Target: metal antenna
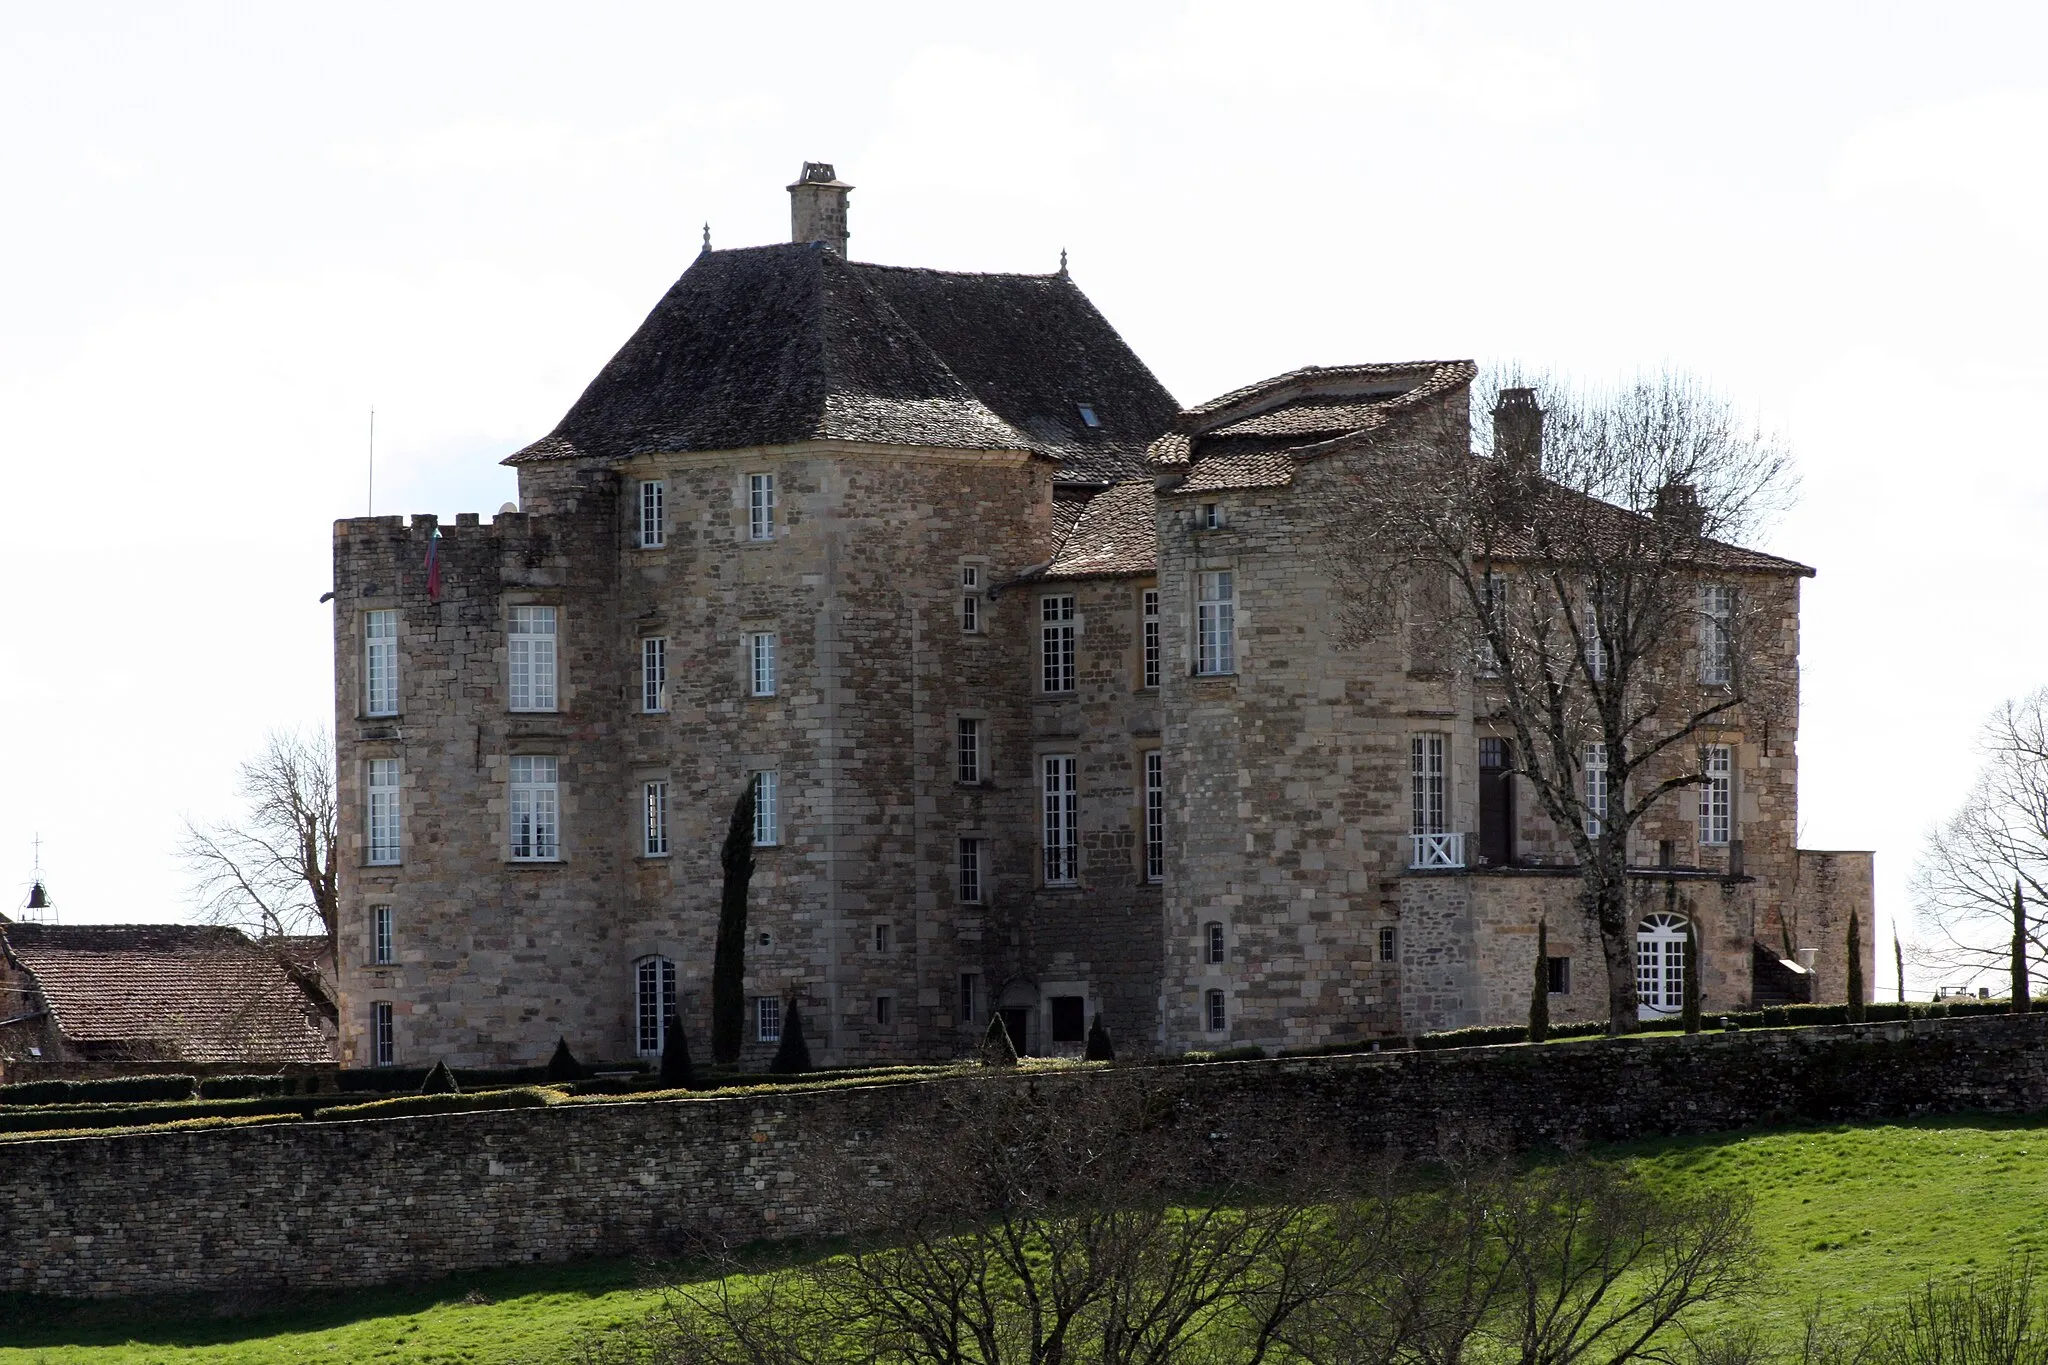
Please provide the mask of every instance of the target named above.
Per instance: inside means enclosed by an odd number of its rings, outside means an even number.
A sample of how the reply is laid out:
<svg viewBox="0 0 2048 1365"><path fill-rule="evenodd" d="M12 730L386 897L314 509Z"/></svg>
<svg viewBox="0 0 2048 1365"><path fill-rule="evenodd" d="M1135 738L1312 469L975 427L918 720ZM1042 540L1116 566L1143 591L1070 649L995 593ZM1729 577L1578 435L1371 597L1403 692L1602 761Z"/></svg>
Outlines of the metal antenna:
<svg viewBox="0 0 2048 1365"><path fill-rule="evenodd" d="M374 516L374 456L375 412L372 406L369 416L368 475L368 489L366 497L366 516Z"/></svg>

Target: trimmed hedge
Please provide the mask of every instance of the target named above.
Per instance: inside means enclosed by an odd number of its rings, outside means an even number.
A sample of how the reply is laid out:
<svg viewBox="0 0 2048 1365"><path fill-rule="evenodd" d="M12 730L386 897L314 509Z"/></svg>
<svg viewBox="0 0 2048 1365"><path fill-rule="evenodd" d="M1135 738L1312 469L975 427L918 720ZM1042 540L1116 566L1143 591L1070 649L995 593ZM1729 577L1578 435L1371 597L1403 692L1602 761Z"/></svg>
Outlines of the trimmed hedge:
<svg viewBox="0 0 2048 1365"><path fill-rule="evenodd" d="M181 1101L132 1104L56 1105L19 1106L0 1110L0 1134L78 1129L86 1130L149 1125L206 1117L287 1116L304 1119L324 1100L301 1097L260 1097L247 1099Z"/></svg>
<svg viewBox="0 0 2048 1365"><path fill-rule="evenodd" d="M198 1080L190 1075L144 1075L140 1076L79 1080L45 1080L0 1086L0 1105L24 1105L78 1103L128 1103L188 1099L193 1097Z"/></svg>
<svg viewBox="0 0 2048 1365"><path fill-rule="evenodd" d="M1705 1012L1701 1019L1706 1031L1720 1030L1726 1022L1738 1028L1768 1028L1850 1024L1847 1002L1836 1004L1808 1004L1768 1007L1754 1011ZM1958 998L1934 1002L1874 1002L1865 1007L1863 1023L1902 1022L1914 1019L1981 1016L2011 1013L2009 1001ZM1472 1027L1425 1034L1414 1039L1414 1046L1422 1051L1519 1043L1527 1041L1526 1025ZM1549 1032L1550 1039L1596 1037L1607 1033L1604 1020L1552 1026ZM1682 1020L1674 1018L1641 1021L1639 1033L1681 1032ZM1347 1043L1341 1050L1365 1050ZM2039 1009L2048 1002L2036 1002Z"/></svg>
<svg viewBox="0 0 2048 1365"><path fill-rule="evenodd" d="M1249 1045L1215 1050L1193 1050L1182 1053L1178 1060L1186 1065L1211 1062L1225 1062L1264 1059L1268 1054L1262 1046Z"/></svg>
<svg viewBox="0 0 2048 1365"><path fill-rule="evenodd" d="M254 1115L237 1117L211 1117L193 1118L164 1123L112 1128L74 1128L18 1133L0 1133L0 1144L84 1137L100 1138L163 1132L179 1132L272 1125L299 1121L295 1115Z"/></svg>
<svg viewBox="0 0 2048 1365"><path fill-rule="evenodd" d="M431 1068L422 1066L343 1070L335 1074L333 1087L337 1092L381 1094L417 1093ZM462 1090L492 1090L545 1083L546 1065L521 1067L481 1068L451 1068ZM585 1067L586 1072L623 1072L646 1073L650 1067L644 1059L595 1063Z"/></svg>
<svg viewBox="0 0 2048 1365"><path fill-rule="evenodd" d="M322 1121L381 1118L539 1107L560 1103L562 1098L556 1091L534 1086L516 1088L470 1093L417 1094L356 1104L321 1108L314 1111L311 1118Z"/></svg>
<svg viewBox="0 0 2048 1365"><path fill-rule="evenodd" d="M210 1077L199 1081L198 1094L202 1099L231 1099L319 1094L324 1088L331 1094L338 1088L331 1079L323 1087L323 1078L317 1074L300 1075L235 1075Z"/></svg>

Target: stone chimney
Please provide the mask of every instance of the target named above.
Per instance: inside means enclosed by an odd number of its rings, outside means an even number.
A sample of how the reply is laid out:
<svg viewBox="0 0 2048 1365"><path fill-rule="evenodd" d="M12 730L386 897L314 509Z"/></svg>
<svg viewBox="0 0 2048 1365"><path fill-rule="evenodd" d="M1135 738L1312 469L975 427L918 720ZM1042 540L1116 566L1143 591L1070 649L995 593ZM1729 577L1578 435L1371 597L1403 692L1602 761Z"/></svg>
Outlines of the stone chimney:
<svg viewBox="0 0 2048 1365"><path fill-rule="evenodd" d="M1696 490L1692 485L1674 480L1658 487L1653 515L1656 521L1672 527L1682 536L1692 537L1702 535L1705 515Z"/></svg>
<svg viewBox="0 0 2048 1365"><path fill-rule="evenodd" d="M1535 474L1541 470L1544 412L1537 406L1532 388L1507 388L1500 391L1493 415L1494 429L1494 457L1520 472Z"/></svg>
<svg viewBox="0 0 2048 1365"><path fill-rule="evenodd" d="M805 162L798 181L788 186L791 197L792 241L796 243L821 242L845 258L848 250L847 197L854 187L837 179L831 163Z"/></svg>

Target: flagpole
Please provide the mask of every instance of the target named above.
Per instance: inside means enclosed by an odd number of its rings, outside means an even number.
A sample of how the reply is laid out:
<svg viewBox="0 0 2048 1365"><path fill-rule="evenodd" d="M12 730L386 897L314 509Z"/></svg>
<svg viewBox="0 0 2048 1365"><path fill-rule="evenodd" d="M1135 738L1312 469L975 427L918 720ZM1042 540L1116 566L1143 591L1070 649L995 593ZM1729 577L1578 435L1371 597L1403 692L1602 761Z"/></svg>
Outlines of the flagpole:
<svg viewBox="0 0 2048 1365"><path fill-rule="evenodd" d="M366 516L374 516L374 450L375 416L374 407L371 407L369 417L368 470L368 486L366 496Z"/></svg>

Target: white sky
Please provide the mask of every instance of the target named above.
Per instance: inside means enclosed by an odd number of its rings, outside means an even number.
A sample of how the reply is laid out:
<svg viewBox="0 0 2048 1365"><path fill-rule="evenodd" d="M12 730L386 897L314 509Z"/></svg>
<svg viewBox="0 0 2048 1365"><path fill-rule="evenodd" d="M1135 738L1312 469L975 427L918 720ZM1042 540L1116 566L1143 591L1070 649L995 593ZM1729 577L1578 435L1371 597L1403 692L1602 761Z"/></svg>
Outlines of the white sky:
<svg viewBox="0 0 2048 1365"><path fill-rule="evenodd" d="M378 512L493 512L515 489L499 458L546 431L692 257L705 219L721 247L785 239L788 184L804 158L830 160L850 182L855 257L963 269L1050 270L1066 246L1078 281L1183 403L1301 364L1450 356L1516 360L1599 378L1663 363L1699 371L1789 434L1804 472L1804 500L1767 546L1819 567L1804 604L1803 843L1878 850L1880 916L1897 914L1920 835L1962 795L1982 714L2048 679L2032 533L2046 504L2042 247L2048 246L2048 9L2014 4L1418 4L386 5L0 5L0 576L13 585L0 642L0 891L25 893L33 833L67 919L175 919L188 913L174 850L181 815L231 811L234 768L270 727L330 718L329 521L363 512L366 410L378 409Z"/></svg>

